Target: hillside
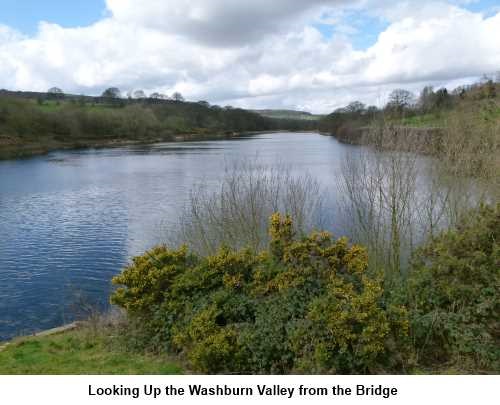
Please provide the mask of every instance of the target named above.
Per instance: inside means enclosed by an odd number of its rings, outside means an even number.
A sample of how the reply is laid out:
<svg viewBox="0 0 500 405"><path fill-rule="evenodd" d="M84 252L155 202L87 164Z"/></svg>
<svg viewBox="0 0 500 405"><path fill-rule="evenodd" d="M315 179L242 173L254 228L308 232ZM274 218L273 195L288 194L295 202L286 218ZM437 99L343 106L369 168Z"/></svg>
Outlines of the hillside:
<svg viewBox="0 0 500 405"><path fill-rule="evenodd" d="M338 109L319 121L319 127L322 132L329 133L338 137L347 142L355 140L361 129L364 131L381 125L402 128L416 129L420 131L429 130L433 132L450 128L467 117L469 125L488 126L500 124L500 83L489 82L466 86L462 86L450 92L444 88L435 91L430 87L425 88L418 98L406 90L398 89L392 93L386 105L382 109L372 106L368 107L357 101L352 102L348 106Z"/></svg>
<svg viewBox="0 0 500 405"><path fill-rule="evenodd" d="M312 114L308 112L303 111L287 110L262 109L260 110L251 110L251 111L259 114L265 117L279 119L289 119L308 120L315 121L324 117L322 115L318 115Z"/></svg>
<svg viewBox="0 0 500 405"><path fill-rule="evenodd" d="M0 158L11 158L44 153L56 149L63 149L120 145L132 143L150 143L164 141L204 139L210 139L234 136L244 132L280 130L299 130L312 128L307 121L296 119L276 119L262 116L254 112L237 108L212 106L205 102L189 102L149 98L137 99L126 99L115 97L98 97L28 92L14 92L0 90Z"/></svg>

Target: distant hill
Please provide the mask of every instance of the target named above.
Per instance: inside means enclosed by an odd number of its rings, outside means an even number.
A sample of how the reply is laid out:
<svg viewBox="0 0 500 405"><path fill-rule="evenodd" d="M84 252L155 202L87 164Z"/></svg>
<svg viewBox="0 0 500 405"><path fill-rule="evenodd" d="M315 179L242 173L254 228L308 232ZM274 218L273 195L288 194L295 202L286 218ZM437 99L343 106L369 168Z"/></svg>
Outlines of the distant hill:
<svg viewBox="0 0 500 405"><path fill-rule="evenodd" d="M52 93L11 91L0 89L0 159L34 155L58 149L111 146L135 143L149 143L180 140L215 139L236 136L241 133L279 130L292 131L315 130L318 122L288 115L289 119L277 119L239 108L212 106L206 102L192 102L168 99L150 98L132 99L116 97L96 97L81 95L65 94L60 91Z"/></svg>
<svg viewBox="0 0 500 405"><path fill-rule="evenodd" d="M262 109L263 110L251 110L251 111L259 114L262 116L270 118L281 119L310 120L308 121L320 120L324 115L317 115L309 113L304 111L286 110Z"/></svg>

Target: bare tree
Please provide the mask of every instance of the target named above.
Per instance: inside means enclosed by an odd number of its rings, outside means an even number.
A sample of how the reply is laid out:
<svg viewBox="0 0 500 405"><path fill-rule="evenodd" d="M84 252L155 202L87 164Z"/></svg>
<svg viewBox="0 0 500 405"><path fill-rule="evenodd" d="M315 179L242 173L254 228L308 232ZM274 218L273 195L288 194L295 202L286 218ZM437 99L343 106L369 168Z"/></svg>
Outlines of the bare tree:
<svg viewBox="0 0 500 405"><path fill-rule="evenodd" d="M367 246L370 256L370 266L374 269L384 269L388 280L392 281L397 279L403 271L405 255L414 244L414 217L418 180L418 158L416 152L405 152L412 137L408 137L402 130L389 127L384 127L367 135L369 143L377 145L377 150L362 148L356 153L346 155L343 162L342 169L343 180L340 184L341 211L347 226L354 240Z"/></svg>
<svg viewBox="0 0 500 405"><path fill-rule="evenodd" d="M376 269L383 269L391 281L403 272L407 259L414 246L435 235L444 228L457 225L468 211L482 202L496 202L500 193L499 171L500 163L498 159L500 124L487 124L474 122L473 113L464 111L451 115L446 129L442 130L435 145L439 151L439 156L424 156L421 152L429 152L428 140L420 132L410 128L400 128L387 125L371 131L363 143L376 146L370 149L363 148L345 156L342 168L343 179L340 185L342 213L353 239L366 245L370 255L370 265Z"/></svg>
<svg viewBox="0 0 500 405"><path fill-rule="evenodd" d="M366 105L361 102L357 101L353 101L355 102L352 102L344 108L344 112L352 114L363 114L366 110Z"/></svg>
<svg viewBox="0 0 500 405"><path fill-rule="evenodd" d="M223 245L236 249L248 247L256 251L265 248L268 242L267 230L269 217L276 212L288 213L293 217L296 229L300 234L322 224L321 215L322 193L319 184L308 175L293 176L290 168L282 166L276 167L267 167L251 161L233 163L226 168L225 176L215 189L210 189L205 185L201 185L193 190L178 227L168 238L172 242L178 244L188 244L194 251L204 254L212 253Z"/></svg>
<svg viewBox="0 0 500 405"><path fill-rule="evenodd" d="M403 89L394 89L389 96L389 100L387 106L389 110L397 112L399 114L403 113L407 109L414 105L415 100L415 96L410 91Z"/></svg>

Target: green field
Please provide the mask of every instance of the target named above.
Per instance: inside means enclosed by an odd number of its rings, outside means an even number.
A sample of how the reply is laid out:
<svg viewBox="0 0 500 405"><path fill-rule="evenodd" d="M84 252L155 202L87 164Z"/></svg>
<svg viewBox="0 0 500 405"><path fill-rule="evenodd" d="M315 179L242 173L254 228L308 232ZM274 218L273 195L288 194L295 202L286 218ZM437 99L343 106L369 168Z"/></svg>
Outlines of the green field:
<svg viewBox="0 0 500 405"><path fill-rule="evenodd" d="M450 119L453 119L452 114L453 111L443 111L445 112L421 114L395 120L395 123L404 126L418 128L446 128ZM494 105L478 104L476 113L478 118L487 121L494 121L500 119L500 105Z"/></svg>
<svg viewBox="0 0 500 405"><path fill-rule="evenodd" d="M446 126L446 117L441 114L434 114L430 113L430 114L417 115L415 116L402 118L401 120L397 121L397 123L404 126L420 128L438 128Z"/></svg>
<svg viewBox="0 0 500 405"><path fill-rule="evenodd" d="M308 112L301 111L287 110L279 110L265 109L263 110L251 110L254 112L264 117L275 119L290 120L290 119L295 120L313 121L317 121L324 117L323 115L312 114Z"/></svg>
<svg viewBox="0 0 500 405"><path fill-rule="evenodd" d="M35 100L30 100L33 105L37 107L40 111L47 112L60 111L68 107L76 107L83 108L87 111L92 110L108 110L112 111L115 107L111 105L101 104L96 104L86 103L81 105L73 103L66 101L44 101L42 105Z"/></svg>
<svg viewBox="0 0 500 405"><path fill-rule="evenodd" d="M104 336L100 334L93 334L87 329L77 329L52 336L24 338L13 342L0 352L0 375L25 374L56 374L74 374L78 375L111 374L125 375L130 374L150 375L181 374L181 368L163 356L155 356L136 353L118 349L119 345L113 344L113 336Z"/></svg>

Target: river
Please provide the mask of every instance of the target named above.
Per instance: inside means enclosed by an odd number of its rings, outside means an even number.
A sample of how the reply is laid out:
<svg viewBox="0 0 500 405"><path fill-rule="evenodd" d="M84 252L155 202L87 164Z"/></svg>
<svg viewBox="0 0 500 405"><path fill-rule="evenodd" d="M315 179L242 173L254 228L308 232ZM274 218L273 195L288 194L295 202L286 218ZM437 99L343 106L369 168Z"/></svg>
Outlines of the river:
<svg viewBox="0 0 500 405"><path fill-rule="evenodd" d="M216 185L231 161L254 160L270 165L291 165L295 171L308 173L330 188L340 176L342 156L359 148L338 143L334 138L313 133L268 133L230 140L178 143L168 143L107 149L54 152L44 156L21 160L0 161L0 340L53 327L73 320L82 305L106 306L111 288L110 278L119 272L131 257L161 242L165 229L176 223L193 187L200 183ZM344 232L332 213L331 227L338 236ZM335 212L335 195L328 197L328 212Z"/></svg>

